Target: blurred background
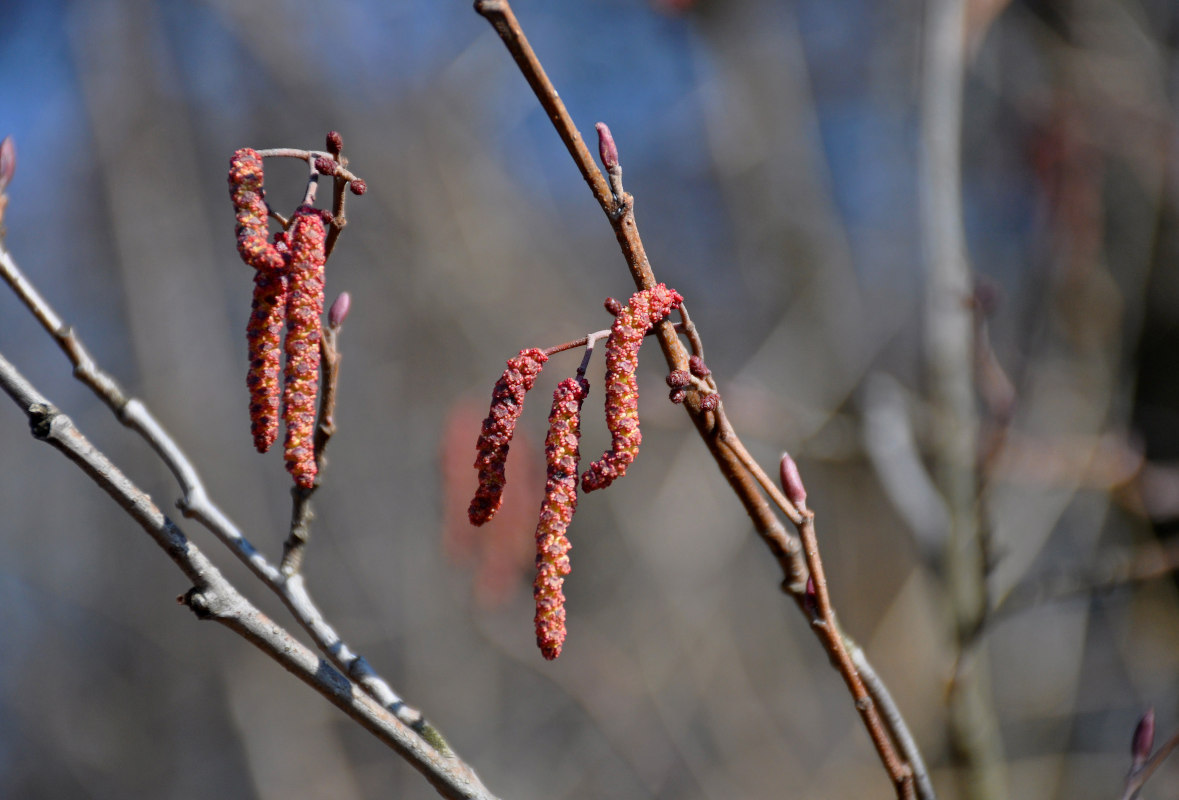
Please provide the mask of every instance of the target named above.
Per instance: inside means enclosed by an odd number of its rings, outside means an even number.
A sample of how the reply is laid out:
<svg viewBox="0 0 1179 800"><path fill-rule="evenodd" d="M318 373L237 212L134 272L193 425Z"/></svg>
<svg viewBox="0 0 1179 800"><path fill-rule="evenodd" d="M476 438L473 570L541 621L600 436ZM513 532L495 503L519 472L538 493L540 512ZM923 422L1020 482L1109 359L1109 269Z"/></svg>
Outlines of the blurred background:
<svg viewBox="0 0 1179 800"><path fill-rule="evenodd" d="M370 192L348 203L349 224L328 266L328 293L354 296L343 335L340 406L306 569L312 592L336 627L504 798L887 798L892 792L839 678L778 583L781 577L681 410L667 403L658 348L645 349L640 369L644 449L624 481L582 500L573 527L566 652L548 664L533 646L530 545L544 477L542 446L549 392L578 366L578 352L553 357L533 393L508 464L509 498L497 521L478 531L466 525L476 433L503 361L525 347L555 345L609 325L601 300L634 290L609 227L501 42L465 0L0 2L0 135L14 135L20 157L4 222L12 255L110 373L149 405L190 454L217 502L275 560L289 519L289 480L278 453L257 456L248 436L244 338L252 276L237 258L225 175L238 146L318 148L333 128ZM611 125L655 273L687 298L734 426L770 471L784 448L796 456L811 497L837 610L893 691L923 749L940 797L1111 798L1121 793L1135 721L1153 705L1161 741L1179 729L1179 600L1173 575L1179 514L1179 6L1168 0L971 0L966 11L960 213L977 288L960 301L973 307L972 409L977 427L977 493L968 499L986 547L987 612L972 637L955 636L945 552L949 510L939 491L925 302L931 210L922 213L923 66L930 41L923 3L807 0L517 0L515 10L583 134L601 119ZM417 772L247 644L174 603L189 586L159 550L75 467L31 437L17 407L0 402L0 797L433 798ZM9 292L0 292L0 350L169 512L179 491L152 453L71 377L66 360ZM181 527L280 623L290 618L203 529ZM267 161L268 200L288 213L298 202L306 169L296 161ZM600 357L591 368L582 458L603 450ZM953 723L955 664L968 663L978 691L966 723ZM1179 763L1155 776L1144 796L1175 794Z"/></svg>

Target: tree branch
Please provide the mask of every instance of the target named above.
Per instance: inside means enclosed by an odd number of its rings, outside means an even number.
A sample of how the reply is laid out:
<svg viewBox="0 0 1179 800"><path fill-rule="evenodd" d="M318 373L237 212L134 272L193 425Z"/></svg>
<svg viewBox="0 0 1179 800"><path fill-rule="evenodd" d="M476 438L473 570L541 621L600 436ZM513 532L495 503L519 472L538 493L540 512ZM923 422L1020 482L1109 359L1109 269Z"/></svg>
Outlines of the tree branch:
<svg viewBox="0 0 1179 800"><path fill-rule="evenodd" d="M110 495L159 545L194 586L180 600L202 619L212 619L240 634L416 767L444 797L494 800L468 765L447 751L438 750L323 659L319 657L259 611L225 579L217 568L150 499L80 432L68 416L61 413L22 376L11 363L0 354L0 387L26 414L34 437L54 447L83 470L98 486Z"/></svg>

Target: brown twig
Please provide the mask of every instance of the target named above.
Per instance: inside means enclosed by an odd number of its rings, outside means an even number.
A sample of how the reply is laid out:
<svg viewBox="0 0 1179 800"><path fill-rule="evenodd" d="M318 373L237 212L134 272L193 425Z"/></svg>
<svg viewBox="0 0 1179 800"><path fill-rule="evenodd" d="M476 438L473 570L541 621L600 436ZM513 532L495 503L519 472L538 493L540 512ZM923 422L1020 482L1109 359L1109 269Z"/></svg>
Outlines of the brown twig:
<svg viewBox="0 0 1179 800"><path fill-rule="evenodd" d="M807 571L819 570L814 583L822 586L823 607L822 624L813 626L850 690L899 798L915 797L913 768L900 757L843 644L831 610L810 512L803 513L765 488L768 481L727 424L720 405L711 411L702 409L698 392L683 403L699 433L762 538L780 564L784 577L783 586L805 610ZM608 145L610 180L598 168L582 138L526 38L507 0L476 0L474 9L494 27L538 98L612 226L637 289L651 288L657 284L636 225L633 197L623 190L615 147ZM664 320L655 329L670 370L688 370L688 354L677 336L672 322ZM788 533L761 491L766 490L780 508L798 523L803 542ZM699 354L703 347L693 325L689 329L694 353ZM683 314L686 326L690 318Z"/></svg>

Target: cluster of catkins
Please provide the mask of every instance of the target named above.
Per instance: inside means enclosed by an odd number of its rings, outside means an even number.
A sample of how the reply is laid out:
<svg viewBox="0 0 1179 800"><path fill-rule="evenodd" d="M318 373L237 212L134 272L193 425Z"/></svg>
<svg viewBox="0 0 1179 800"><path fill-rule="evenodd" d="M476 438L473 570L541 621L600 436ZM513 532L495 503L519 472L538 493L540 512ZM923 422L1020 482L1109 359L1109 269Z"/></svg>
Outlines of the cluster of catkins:
<svg viewBox="0 0 1179 800"><path fill-rule="evenodd" d="M268 210L264 196L262 158L253 149L245 148L234 152L227 178L235 211L238 252L245 263L256 270L252 309L247 329L251 429L257 451L265 453L276 440L280 413L286 426L284 453L286 467L299 487L312 488L317 471L313 442L319 384L321 323L323 309L326 224L331 220L328 213L308 205L299 206L286 230L268 238ZM285 351L286 363L280 392L280 348ZM285 325L285 343L279 340Z"/></svg>
<svg viewBox="0 0 1179 800"><path fill-rule="evenodd" d="M554 393L545 447L547 466L546 485L536 532L535 625L538 646L546 660L558 657L566 636L563 580L570 571L568 530L577 502L581 408L590 386L580 373L560 383ZM604 488L623 475L637 454L641 439L638 417L638 392L635 374L640 346L647 332L682 304L682 296L662 283L634 294L624 308L611 299L606 306L615 316L606 347L606 422L612 438L611 447L580 476L581 488L587 492ZM479 485L468 512L472 525L481 525L491 519L502 504L506 458L526 393L532 388L549 355L538 349L525 349L507 362L507 368L494 387L489 415L482 424L474 467L479 471Z"/></svg>

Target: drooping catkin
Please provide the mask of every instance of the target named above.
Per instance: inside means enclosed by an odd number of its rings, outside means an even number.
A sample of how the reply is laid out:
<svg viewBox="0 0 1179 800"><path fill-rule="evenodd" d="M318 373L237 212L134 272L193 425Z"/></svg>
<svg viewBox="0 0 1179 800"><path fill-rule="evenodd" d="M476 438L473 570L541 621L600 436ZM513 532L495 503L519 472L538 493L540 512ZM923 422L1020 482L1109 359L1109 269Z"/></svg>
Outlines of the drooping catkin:
<svg viewBox="0 0 1179 800"><path fill-rule="evenodd" d="M552 660L559 656L566 636L565 597L562 590L564 577L570 573L568 528L576 508L578 475L581 406L589 390L589 383L583 378L570 378L561 382L554 392L545 447L547 466L546 485L535 536L537 549L534 594L536 612L534 620L538 645L545 659Z"/></svg>
<svg viewBox="0 0 1179 800"><path fill-rule="evenodd" d="M286 311L287 330L285 344L286 362L284 375L283 414L286 430L284 449L285 464L298 486L309 489L313 486L317 471L314 447L314 434L319 383L321 324L324 303L325 225L324 212L309 206L302 206L296 211L288 234L290 269Z"/></svg>
<svg viewBox="0 0 1179 800"><path fill-rule="evenodd" d="M268 239L268 210L265 202L263 165L262 158L252 148L243 148L236 151L231 159L228 181L236 218L236 234L239 254L246 264L259 270L283 270L286 266L283 256Z"/></svg>
<svg viewBox="0 0 1179 800"><path fill-rule="evenodd" d="M683 299L679 293L660 283L654 287L636 292L615 317L606 346L606 421L612 437L611 449L606 451L601 458L593 462L582 476L582 489L588 492L604 488L623 475L636 456L641 442L638 414L638 390L635 376L638 360L638 351L647 332L670 314L671 310L679 306Z"/></svg>
<svg viewBox="0 0 1179 800"><path fill-rule="evenodd" d="M482 525L491 519L500 508L506 478L505 465L509 448L526 394L532 388L548 357L542 350L533 348L520 351L518 355L508 360L506 369L494 387L488 416L484 421L476 446L477 454L474 466L478 471L478 487L468 510L469 521L474 525Z"/></svg>
<svg viewBox="0 0 1179 800"><path fill-rule="evenodd" d="M281 395L279 379L281 364L281 337L285 320L288 288L288 276L282 272L260 270L255 273L255 283L252 307L247 329L249 367L247 381L250 397L249 413L254 444L259 453L266 453L277 438Z"/></svg>

